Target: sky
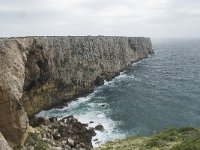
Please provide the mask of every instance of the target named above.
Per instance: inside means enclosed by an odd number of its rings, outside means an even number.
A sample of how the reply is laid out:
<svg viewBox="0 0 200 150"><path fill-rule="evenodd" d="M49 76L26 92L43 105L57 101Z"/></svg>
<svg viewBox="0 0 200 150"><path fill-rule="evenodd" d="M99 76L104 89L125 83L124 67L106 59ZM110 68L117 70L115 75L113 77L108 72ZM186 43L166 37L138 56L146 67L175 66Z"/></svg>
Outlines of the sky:
<svg viewBox="0 0 200 150"><path fill-rule="evenodd" d="M170 37L174 38L179 37L200 37L200 0L0 0L0 37L21 36L56 36L79 35L104 35L127 36L163 37Z"/></svg>

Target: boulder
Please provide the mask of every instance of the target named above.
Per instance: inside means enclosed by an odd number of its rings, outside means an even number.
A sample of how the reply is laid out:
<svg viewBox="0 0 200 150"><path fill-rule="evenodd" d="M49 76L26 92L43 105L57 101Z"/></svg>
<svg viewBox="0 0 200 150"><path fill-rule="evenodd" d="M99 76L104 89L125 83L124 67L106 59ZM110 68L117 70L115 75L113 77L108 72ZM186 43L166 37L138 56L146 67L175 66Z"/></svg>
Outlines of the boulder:
<svg viewBox="0 0 200 150"><path fill-rule="evenodd" d="M47 119L43 117L31 117L29 123L32 127L37 127L41 125L46 125L50 124L50 121Z"/></svg>
<svg viewBox="0 0 200 150"><path fill-rule="evenodd" d="M48 119L53 123L57 123L58 121L57 117L52 117Z"/></svg>
<svg viewBox="0 0 200 150"><path fill-rule="evenodd" d="M99 124L99 126L98 124L95 128L95 130L101 131L104 131L104 127L103 126Z"/></svg>
<svg viewBox="0 0 200 150"><path fill-rule="evenodd" d="M73 139L71 138L70 138L66 141L68 141L68 145L72 147L76 146L75 145L75 143Z"/></svg>
<svg viewBox="0 0 200 150"><path fill-rule="evenodd" d="M105 84L104 83L105 77L103 76L97 76L96 80L95 81L95 85L98 86Z"/></svg>

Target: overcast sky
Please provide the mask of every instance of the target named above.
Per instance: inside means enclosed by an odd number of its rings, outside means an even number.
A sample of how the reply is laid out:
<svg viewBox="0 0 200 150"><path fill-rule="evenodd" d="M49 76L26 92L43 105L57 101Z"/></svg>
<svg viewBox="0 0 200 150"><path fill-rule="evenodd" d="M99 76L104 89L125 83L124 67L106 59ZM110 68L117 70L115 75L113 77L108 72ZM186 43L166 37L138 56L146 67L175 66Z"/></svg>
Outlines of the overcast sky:
<svg viewBox="0 0 200 150"><path fill-rule="evenodd" d="M200 37L200 0L0 0L0 36L18 36L41 35L111 35L134 36L163 37Z"/></svg>

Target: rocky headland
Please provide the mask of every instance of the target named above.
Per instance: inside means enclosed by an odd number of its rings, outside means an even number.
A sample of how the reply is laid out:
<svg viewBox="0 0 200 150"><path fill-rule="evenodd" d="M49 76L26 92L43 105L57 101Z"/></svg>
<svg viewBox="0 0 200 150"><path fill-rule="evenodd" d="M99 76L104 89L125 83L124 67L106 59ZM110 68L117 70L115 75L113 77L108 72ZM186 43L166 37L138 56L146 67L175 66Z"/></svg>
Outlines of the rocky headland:
<svg viewBox="0 0 200 150"><path fill-rule="evenodd" d="M132 63L148 57L148 55L153 53L151 42L149 38L137 37L123 37L101 36L69 36L65 37L31 37L9 38L1 38L0 41L0 131L8 142L14 147L25 144L30 135L26 133L31 129L28 119L41 110L60 105L64 103L69 102L76 97L86 94L92 91L95 87L103 84L104 80L110 80L119 74L119 72L127 68ZM49 125L60 124L54 128L60 131L60 127L67 128L69 122L66 124L61 121L56 122L58 123L48 124L43 131L51 131ZM71 135L71 139L80 146L84 141L78 140L77 142L75 137ZM40 133L42 138L48 137L48 135ZM69 137L63 136L64 139L69 142ZM89 129L84 129L83 127L84 133L88 133ZM90 149L92 145L83 148ZM79 124L77 120L75 126ZM90 139L91 135L87 138ZM59 142L58 136L57 142ZM52 137L57 138L52 135Z"/></svg>

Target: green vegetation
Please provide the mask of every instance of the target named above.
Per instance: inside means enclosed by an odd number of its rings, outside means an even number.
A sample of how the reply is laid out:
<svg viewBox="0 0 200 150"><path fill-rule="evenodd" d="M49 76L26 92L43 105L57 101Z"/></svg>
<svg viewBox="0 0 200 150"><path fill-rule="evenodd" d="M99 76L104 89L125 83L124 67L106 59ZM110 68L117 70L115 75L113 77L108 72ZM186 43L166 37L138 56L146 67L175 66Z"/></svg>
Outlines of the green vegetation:
<svg viewBox="0 0 200 150"><path fill-rule="evenodd" d="M43 141L39 134L33 133L29 133L27 140L25 141L25 145L34 146L34 150L49 150L50 149L47 143Z"/></svg>
<svg viewBox="0 0 200 150"><path fill-rule="evenodd" d="M200 150L200 129L188 127L186 128L179 128L181 129L174 128L170 128L163 131L154 135L149 137L145 137L139 136L129 138L122 140L118 140L113 142L109 142L106 144L98 148L98 150Z"/></svg>
<svg viewBox="0 0 200 150"><path fill-rule="evenodd" d="M41 134L39 133L28 133L28 136L24 144L24 146L19 146L19 145L13 148L15 150L27 150L35 148L33 149L36 150L50 150L50 146L41 138Z"/></svg>

